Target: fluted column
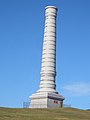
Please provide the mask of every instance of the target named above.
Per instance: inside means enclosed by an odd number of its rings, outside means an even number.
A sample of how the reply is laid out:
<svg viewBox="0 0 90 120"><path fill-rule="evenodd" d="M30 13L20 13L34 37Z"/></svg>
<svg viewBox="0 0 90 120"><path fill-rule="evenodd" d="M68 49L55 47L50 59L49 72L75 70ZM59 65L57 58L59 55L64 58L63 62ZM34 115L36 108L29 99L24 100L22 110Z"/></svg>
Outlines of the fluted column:
<svg viewBox="0 0 90 120"><path fill-rule="evenodd" d="M52 92L57 93L56 90L55 78L56 76L56 20L57 12L57 8L53 6L49 6L45 8L45 14L46 18L45 21L44 36L43 45L42 58L41 73L40 88L38 91L39 92Z"/></svg>

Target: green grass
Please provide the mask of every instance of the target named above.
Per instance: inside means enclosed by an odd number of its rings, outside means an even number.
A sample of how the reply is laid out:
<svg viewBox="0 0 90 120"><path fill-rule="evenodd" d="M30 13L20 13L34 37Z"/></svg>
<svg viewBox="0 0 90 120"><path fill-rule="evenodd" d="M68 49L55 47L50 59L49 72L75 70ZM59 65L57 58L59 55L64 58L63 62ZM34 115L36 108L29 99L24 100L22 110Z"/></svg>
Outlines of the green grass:
<svg viewBox="0 0 90 120"><path fill-rule="evenodd" d="M71 108L66 108L50 109L28 109L12 108L0 108L0 120L90 120L90 111L82 110Z"/></svg>

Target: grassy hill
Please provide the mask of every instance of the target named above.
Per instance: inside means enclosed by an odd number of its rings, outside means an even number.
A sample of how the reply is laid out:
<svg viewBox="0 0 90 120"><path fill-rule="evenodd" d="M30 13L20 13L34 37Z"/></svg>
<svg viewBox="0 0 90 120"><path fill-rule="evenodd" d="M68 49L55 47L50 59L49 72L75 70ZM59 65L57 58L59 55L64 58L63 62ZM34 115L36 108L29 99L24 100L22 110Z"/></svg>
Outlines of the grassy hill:
<svg viewBox="0 0 90 120"><path fill-rule="evenodd" d="M19 109L15 108L0 108L0 120L90 120L90 111L82 110L71 108L66 108L50 109L23 109L17 108Z"/></svg>

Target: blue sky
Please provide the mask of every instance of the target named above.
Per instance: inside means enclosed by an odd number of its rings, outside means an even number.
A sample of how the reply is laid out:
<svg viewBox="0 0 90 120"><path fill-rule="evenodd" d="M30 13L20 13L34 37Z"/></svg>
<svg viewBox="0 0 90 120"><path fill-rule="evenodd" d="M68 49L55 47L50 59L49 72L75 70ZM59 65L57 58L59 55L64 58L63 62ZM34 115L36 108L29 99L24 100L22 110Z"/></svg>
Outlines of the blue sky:
<svg viewBox="0 0 90 120"><path fill-rule="evenodd" d="M9 107L22 107L22 101L29 101L29 96L34 93L38 90L40 79L40 74L41 60L42 48L44 28L44 19L45 21L44 12L44 8L48 5L53 5L57 6L58 10L57 23L57 76L56 78L57 90L61 94L66 98L64 102L65 104L69 104L73 107L84 109L90 108L90 0L42 0L44 1L38 0L0 0L0 106Z"/></svg>

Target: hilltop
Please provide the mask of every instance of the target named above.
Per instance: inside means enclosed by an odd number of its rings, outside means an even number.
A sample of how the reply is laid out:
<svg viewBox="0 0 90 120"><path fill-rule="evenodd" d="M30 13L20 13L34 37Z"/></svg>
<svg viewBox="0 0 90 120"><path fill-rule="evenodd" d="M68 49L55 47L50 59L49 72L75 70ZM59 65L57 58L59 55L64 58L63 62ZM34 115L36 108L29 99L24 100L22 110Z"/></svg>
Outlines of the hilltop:
<svg viewBox="0 0 90 120"><path fill-rule="evenodd" d="M0 108L0 120L90 120L90 111L82 110L71 108L62 108L54 109L56 108L52 109L31 109L27 108L29 109L25 108L27 109L21 108Z"/></svg>

